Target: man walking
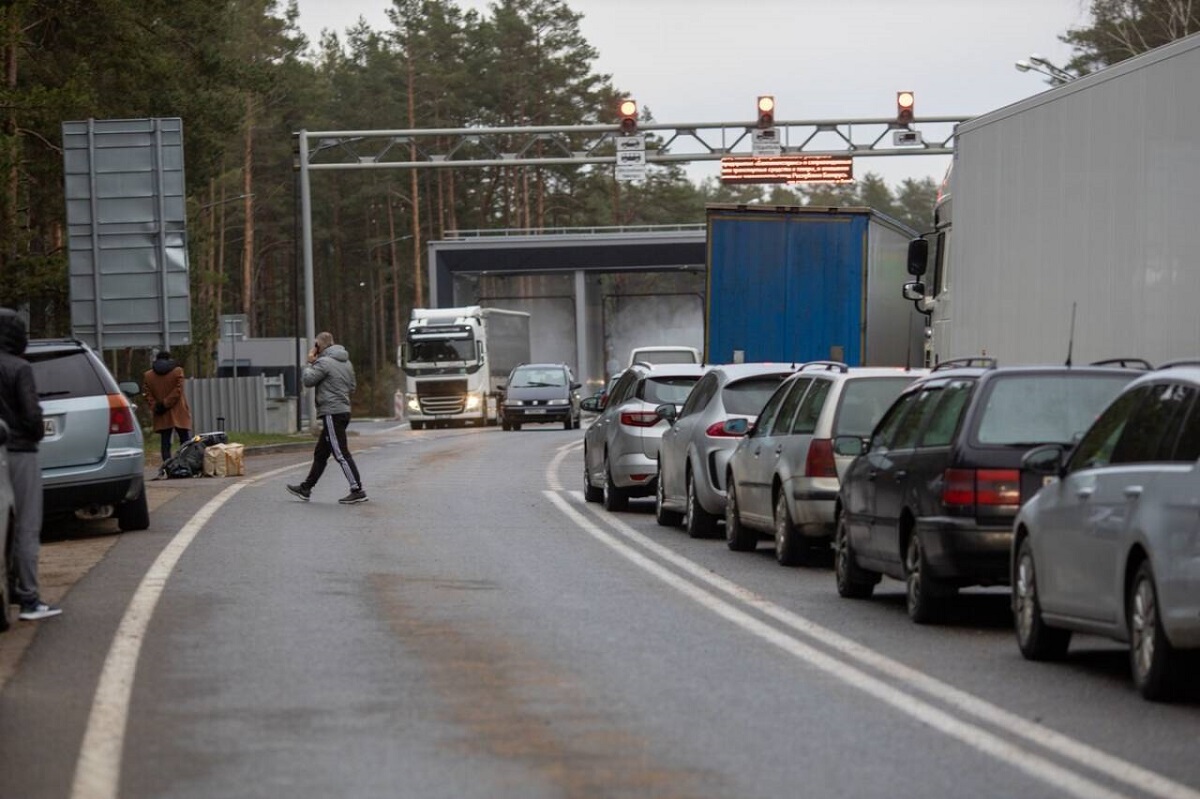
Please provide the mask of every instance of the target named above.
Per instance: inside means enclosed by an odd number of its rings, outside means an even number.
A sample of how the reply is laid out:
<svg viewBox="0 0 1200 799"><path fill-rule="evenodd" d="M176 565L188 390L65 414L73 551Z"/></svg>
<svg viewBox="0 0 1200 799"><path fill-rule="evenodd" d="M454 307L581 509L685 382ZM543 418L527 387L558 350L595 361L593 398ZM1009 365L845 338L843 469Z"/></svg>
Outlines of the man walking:
<svg viewBox="0 0 1200 799"><path fill-rule="evenodd" d="M28 341L27 329L23 320L15 311L3 307L0 311L0 416L9 428L7 444L9 474L14 495L15 529L13 556L15 568L13 599L20 605L19 619L37 620L61 614L62 610L41 601L38 588L38 563L43 510L43 489L40 465L38 461L38 443L44 436L43 416L31 366L23 357Z"/></svg>
<svg viewBox="0 0 1200 799"><path fill-rule="evenodd" d="M353 504L368 501L356 465L347 446L346 431L351 415L350 396L356 388L355 374L346 349L335 343L331 332L320 332L309 355L302 376L303 386L316 389L316 410L323 423L323 429L315 448L314 459L307 477L299 484L285 486L290 493L305 501L310 499L312 490L320 478L331 455L336 459L349 483L350 493L338 501L342 504Z"/></svg>

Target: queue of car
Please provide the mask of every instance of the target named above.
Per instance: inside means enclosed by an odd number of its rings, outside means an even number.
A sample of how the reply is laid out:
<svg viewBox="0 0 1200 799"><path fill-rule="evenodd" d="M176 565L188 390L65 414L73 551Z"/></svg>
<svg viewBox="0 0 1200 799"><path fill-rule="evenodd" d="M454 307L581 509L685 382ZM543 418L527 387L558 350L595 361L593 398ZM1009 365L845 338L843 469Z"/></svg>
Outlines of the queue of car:
<svg viewBox="0 0 1200 799"><path fill-rule="evenodd" d="M916 623L935 623L949 612L961 587L1009 585L1018 647L1032 661L1063 658L1073 632L1099 634L1129 644L1133 684L1146 699L1170 698L1194 673L1200 654L1200 361L1152 367L1130 359L1082 366L1001 366L988 357L946 361L931 369L853 367L835 362L701 366L633 364L607 392L584 400L583 409L600 414L584 434L584 498L623 511L632 497L654 496L657 523L684 527L692 537L715 536L723 520L726 543L734 551L754 550L761 539L772 539L781 565L816 564L832 549L834 585L844 599L868 599L884 575L904 581L908 616Z"/></svg>

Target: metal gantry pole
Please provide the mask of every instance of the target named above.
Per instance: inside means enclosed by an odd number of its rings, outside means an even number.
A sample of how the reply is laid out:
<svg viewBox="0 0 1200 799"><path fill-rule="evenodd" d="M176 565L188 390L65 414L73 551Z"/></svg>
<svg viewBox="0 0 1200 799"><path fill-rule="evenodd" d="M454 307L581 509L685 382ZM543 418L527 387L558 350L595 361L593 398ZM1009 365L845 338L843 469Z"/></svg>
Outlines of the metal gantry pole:
<svg viewBox="0 0 1200 799"><path fill-rule="evenodd" d="M311 188L310 183L308 133L304 128L299 133L300 182L304 275L305 311L305 343L301 348L310 347L316 335L312 230ZM315 391L302 392L302 383L298 383L298 390L305 394L310 428L315 430L316 420ZM300 375L296 375L299 382Z"/></svg>

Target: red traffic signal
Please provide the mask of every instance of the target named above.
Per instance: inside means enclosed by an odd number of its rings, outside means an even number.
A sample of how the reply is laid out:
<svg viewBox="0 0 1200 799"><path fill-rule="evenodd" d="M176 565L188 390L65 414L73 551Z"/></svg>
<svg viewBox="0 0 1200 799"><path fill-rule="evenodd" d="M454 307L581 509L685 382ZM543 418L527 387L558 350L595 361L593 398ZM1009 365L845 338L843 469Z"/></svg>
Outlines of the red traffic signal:
<svg viewBox="0 0 1200 799"><path fill-rule="evenodd" d="M621 101L619 105L619 124L622 135L632 135L636 133L638 121L638 108L635 100L626 98Z"/></svg>
<svg viewBox="0 0 1200 799"><path fill-rule="evenodd" d="M773 96L768 95L758 96L757 105L757 126L760 128L769 128L774 126L775 101Z"/></svg>
<svg viewBox="0 0 1200 799"><path fill-rule="evenodd" d="M909 91L902 91L897 93L897 114L896 119L899 124L906 125L913 121L915 98L913 92Z"/></svg>

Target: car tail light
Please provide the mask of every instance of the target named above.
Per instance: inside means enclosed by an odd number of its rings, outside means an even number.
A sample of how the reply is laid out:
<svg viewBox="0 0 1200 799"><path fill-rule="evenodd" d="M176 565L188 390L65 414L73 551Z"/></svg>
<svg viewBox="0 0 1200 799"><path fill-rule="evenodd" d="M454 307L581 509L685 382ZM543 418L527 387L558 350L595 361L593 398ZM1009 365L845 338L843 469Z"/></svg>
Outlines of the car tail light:
<svg viewBox="0 0 1200 799"><path fill-rule="evenodd" d="M831 439L813 439L810 444L806 458L805 471L805 477L837 477L837 472L832 443Z"/></svg>
<svg viewBox="0 0 1200 799"><path fill-rule="evenodd" d="M720 421L711 425L706 429L705 434L710 437L725 438L739 438L743 437L742 435L728 432L724 430L725 421Z"/></svg>
<svg viewBox="0 0 1200 799"><path fill-rule="evenodd" d="M1001 506L1016 506L1020 504L1020 470L998 469L946 469L941 502L947 506L966 507L978 505L992 507Z"/></svg>
<svg viewBox="0 0 1200 799"><path fill-rule="evenodd" d="M660 421L660 417L653 411L637 411L635 412L622 412L620 415L620 423L626 425L637 427L650 427L656 424Z"/></svg>
<svg viewBox="0 0 1200 799"><path fill-rule="evenodd" d="M130 433L134 432L134 418L131 407L125 397L119 394L109 394L108 401L110 410L109 423L109 434L116 434Z"/></svg>

